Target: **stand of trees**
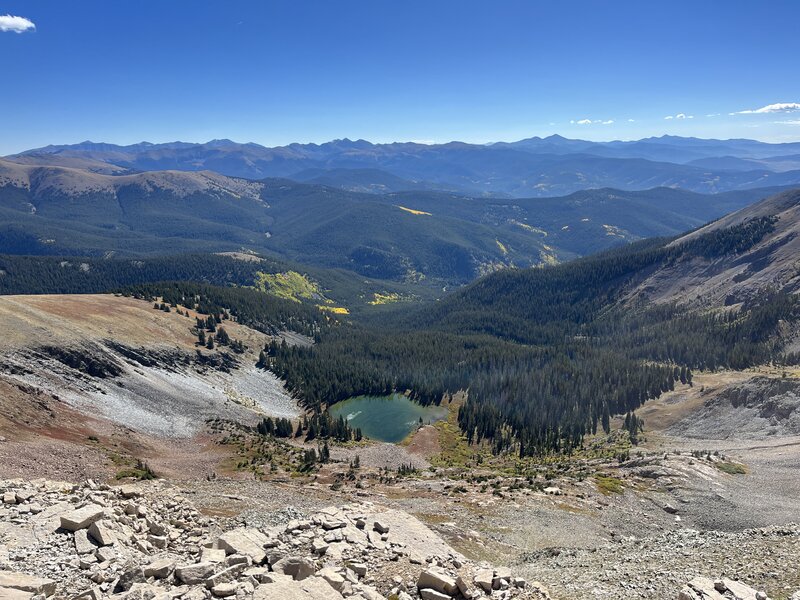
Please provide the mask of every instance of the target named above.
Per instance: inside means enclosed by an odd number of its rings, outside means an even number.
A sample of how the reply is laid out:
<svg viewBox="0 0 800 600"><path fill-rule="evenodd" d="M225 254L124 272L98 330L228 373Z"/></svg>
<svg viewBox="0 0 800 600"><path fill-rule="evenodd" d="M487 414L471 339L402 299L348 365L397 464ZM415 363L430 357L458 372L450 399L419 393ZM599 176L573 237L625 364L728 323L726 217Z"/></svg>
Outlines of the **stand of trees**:
<svg viewBox="0 0 800 600"><path fill-rule="evenodd" d="M467 389L469 398L459 411L458 423L470 442L489 441L496 452L517 451L523 456L568 451L580 446L586 433L609 429L611 415L630 414L628 431L635 440L642 425L633 414L644 402L674 388L676 382L691 384L693 369L743 368L771 361L792 359L781 355L780 322L796 320L800 315L798 297L780 293L768 294L734 312L690 313L675 306L621 306L617 301L627 285L647 270L696 256L714 256L742 252L763 238L774 226L774 219L764 218L703 236L677 247L667 247L664 240L650 240L552 268L498 272L442 300L436 306L386 317L379 326L327 328L310 348L273 344L263 350L259 363L273 370L313 412L355 395L412 390L412 397L422 403L439 402L444 395Z"/></svg>

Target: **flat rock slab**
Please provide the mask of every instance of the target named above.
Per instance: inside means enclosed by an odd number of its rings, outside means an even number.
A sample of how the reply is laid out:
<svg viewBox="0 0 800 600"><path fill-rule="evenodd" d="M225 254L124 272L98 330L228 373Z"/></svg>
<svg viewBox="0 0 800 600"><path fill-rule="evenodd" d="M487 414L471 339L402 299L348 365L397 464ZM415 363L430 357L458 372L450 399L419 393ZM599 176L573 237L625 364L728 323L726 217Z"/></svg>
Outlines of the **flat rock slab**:
<svg viewBox="0 0 800 600"><path fill-rule="evenodd" d="M431 589L446 595L448 597L454 595L458 591L455 580L444 571L435 567L422 571L418 579L417 584L421 591L424 589Z"/></svg>
<svg viewBox="0 0 800 600"><path fill-rule="evenodd" d="M35 595L31 593L4 587L0 587L0 597L4 600L30 600Z"/></svg>
<svg viewBox="0 0 800 600"><path fill-rule="evenodd" d="M404 545L407 552L412 555L426 557L431 555L444 556L453 554L458 558L464 557L453 550L446 542L423 523L408 513L391 509L380 512L375 512L367 518L368 523L379 522L391 531L390 537L392 542Z"/></svg>
<svg viewBox="0 0 800 600"><path fill-rule="evenodd" d="M440 592L432 589L427 588L419 590L421 598L424 600L452 600L452 596Z"/></svg>
<svg viewBox="0 0 800 600"><path fill-rule="evenodd" d="M263 584L257 587L253 596L253 600L343 600L343 596L327 583L323 578L312 577L301 581L294 581L287 578L282 578L272 583Z"/></svg>
<svg viewBox="0 0 800 600"><path fill-rule="evenodd" d="M20 572L4 571L0 571L0 589L5 588L33 594L42 594L49 596L55 593L56 587L56 581L33 576Z"/></svg>
<svg viewBox="0 0 800 600"><path fill-rule="evenodd" d="M266 558L265 545L271 540L257 529L251 528L238 528L227 532L218 538L217 543L218 547L225 550L228 554L241 554L250 557L255 564L262 564Z"/></svg>
<svg viewBox="0 0 800 600"><path fill-rule="evenodd" d="M180 566L175 569L175 575L178 580L189 585L194 585L202 583L207 579L213 575L216 569L216 563L204 562L188 565Z"/></svg>
<svg viewBox="0 0 800 600"><path fill-rule="evenodd" d="M60 515L60 527L65 530L76 531L87 528L104 517L104 509L98 505L90 504L82 508L72 511Z"/></svg>

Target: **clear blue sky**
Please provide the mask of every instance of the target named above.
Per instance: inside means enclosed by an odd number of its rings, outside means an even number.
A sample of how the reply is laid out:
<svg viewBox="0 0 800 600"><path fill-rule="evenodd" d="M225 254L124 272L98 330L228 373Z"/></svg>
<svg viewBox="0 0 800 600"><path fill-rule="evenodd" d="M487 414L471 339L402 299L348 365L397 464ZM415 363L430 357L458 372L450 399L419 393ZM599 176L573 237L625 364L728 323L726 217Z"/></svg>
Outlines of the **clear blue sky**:
<svg viewBox="0 0 800 600"><path fill-rule="evenodd" d="M2 60L0 155L51 143L71 143L87 139L119 143L224 138L273 145L348 137L380 142L397 140L489 142L556 133L588 139L630 139L665 133L706 137L748 137L770 141L800 141L800 109L730 115L779 103L800 103L800 1L749 2L735 0L546 2L499 0L384 0L132 1L0 0L0 14L27 18L36 28L0 15L0 56Z"/></svg>

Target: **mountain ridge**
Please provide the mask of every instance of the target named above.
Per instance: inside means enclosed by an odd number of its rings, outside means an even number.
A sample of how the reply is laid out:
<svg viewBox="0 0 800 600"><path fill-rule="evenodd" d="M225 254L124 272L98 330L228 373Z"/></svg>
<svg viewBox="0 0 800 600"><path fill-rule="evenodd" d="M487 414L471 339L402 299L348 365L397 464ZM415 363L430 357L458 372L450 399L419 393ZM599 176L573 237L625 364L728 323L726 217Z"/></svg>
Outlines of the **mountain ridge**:
<svg viewBox="0 0 800 600"><path fill-rule="evenodd" d="M455 141L429 145L412 142L376 144L363 140L338 139L320 144L290 144L271 148L254 143L239 143L228 140L214 140L204 143L172 142L156 144L143 142L126 146L89 141L71 145L54 145L26 151L4 158L8 160L47 163L53 155L61 160L78 159L95 161L134 171L163 170L212 170L225 175L253 179L293 176L314 169L334 171L374 169L394 177L473 195L517 197L562 195L581 189L607 186L630 190L667 186L709 193L775 185L800 184L800 161L769 162L769 158L794 156L800 153L800 143L771 144L752 140L702 140L695 138L665 137L631 141L594 142L550 136L482 145ZM691 162L717 160L726 155L746 161L734 169L708 168ZM387 175L377 174L376 182L365 181L364 187L380 189L379 180ZM345 187L346 183L327 180L335 187ZM352 174L342 174L343 179L352 179Z"/></svg>

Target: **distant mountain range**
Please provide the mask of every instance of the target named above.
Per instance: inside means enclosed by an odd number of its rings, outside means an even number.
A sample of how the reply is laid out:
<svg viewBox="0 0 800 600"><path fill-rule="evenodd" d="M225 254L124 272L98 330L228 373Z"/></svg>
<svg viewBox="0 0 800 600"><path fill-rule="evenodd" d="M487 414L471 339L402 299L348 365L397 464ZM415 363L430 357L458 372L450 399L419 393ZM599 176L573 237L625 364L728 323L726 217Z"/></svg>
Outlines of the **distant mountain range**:
<svg viewBox="0 0 800 600"><path fill-rule="evenodd" d="M344 269L372 278L435 285L463 284L482 274L506 266L525 266L555 263L644 237L677 235L769 195L777 189L756 189L704 195L689 191L661 188L646 191L584 190L565 197L504 199L471 197L448 192L422 190L386 193L350 192L333 187L274 178L256 181L209 172L159 171L113 175L92 171L93 158L75 158L83 168L41 165L0 160L0 253L43 255L140 257L190 252L250 251L318 267ZM307 173L311 181L319 179L316 173Z"/></svg>
<svg viewBox="0 0 800 600"><path fill-rule="evenodd" d="M479 145L456 142L434 145L411 143L374 144L364 140L337 140L322 144L298 144L269 148L257 144L215 140L202 144L177 142L160 144L143 143L126 146L90 142L33 149L5 159L19 163L75 167L100 173L119 174L118 168L133 172L160 170L213 171L229 176L253 179L279 177L327 185L345 190L377 193L438 189L476 196L517 197L542 197L563 195L584 189L610 187L622 190L642 190L657 187L671 187L706 193L800 184L800 143L770 144L746 139L710 140L669 136L632 141L592 142L553 135L545 138L535 137L515 142Z"/></svg>

